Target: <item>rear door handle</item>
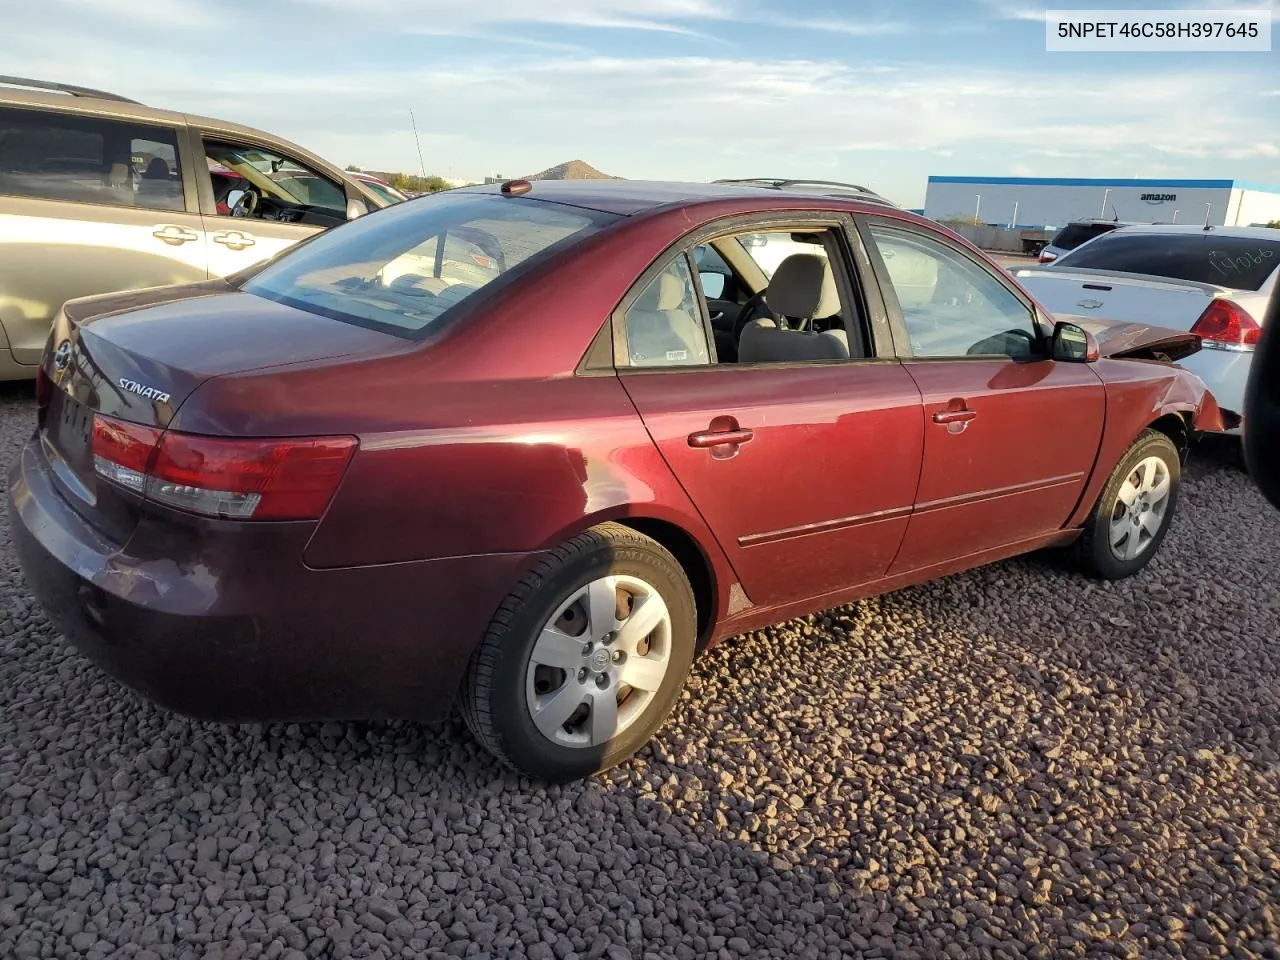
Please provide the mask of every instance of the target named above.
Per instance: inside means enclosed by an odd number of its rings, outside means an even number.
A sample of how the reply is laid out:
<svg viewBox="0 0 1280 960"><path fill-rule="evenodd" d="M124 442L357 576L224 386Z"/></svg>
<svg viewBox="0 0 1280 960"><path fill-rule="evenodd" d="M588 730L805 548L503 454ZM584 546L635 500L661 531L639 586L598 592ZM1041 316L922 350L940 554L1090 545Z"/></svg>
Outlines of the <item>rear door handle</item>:
<svg viewBox="0 0 1280 960"><path fill-rule="evenodd" d="M255 245L255 239L249 234L233 230L216 233L210 238L215 242L222 244L233 250L243 249Z"/></svg>
<svg viewBox="0 0 1280 960"><path fill-rule="evenodd" d="M199 235L178 225L172 224L163 224L157 226L151 235L171 245L178 245L199 239Z"/></svg>
<svg viewBox="0 0 1280 960"><path fill-rule="evenodd" d="M720 431L704 431L691 434L688 438L689 446L696 448L707 448L728 445L737 445L750 441L754 435L752 430L743 428Z"/></svg>
<svg viewBox="0 0 1280 960"><path fill-rule="evenodd" d="M954 410L938 411L933 414L933 419L935 423L943 425L959 423L966 423L973 420L977 417L977 412L971 410L965 409L963 410Z"/></svg>

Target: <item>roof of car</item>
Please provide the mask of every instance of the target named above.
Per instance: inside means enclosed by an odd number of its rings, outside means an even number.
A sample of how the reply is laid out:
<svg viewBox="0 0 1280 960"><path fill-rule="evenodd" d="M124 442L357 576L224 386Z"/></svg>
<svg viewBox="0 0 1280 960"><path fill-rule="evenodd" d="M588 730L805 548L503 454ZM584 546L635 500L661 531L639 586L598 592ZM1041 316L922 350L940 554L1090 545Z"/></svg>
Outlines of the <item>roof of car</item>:
<svg viewBox="0 0 1280 960"><path fill-rule="evenodd" d="M282 138L266 131L225 120L153 107L117 94L70 85L12 77L0 77L0 102L18 106L49 107L81 114L177 124L191 123L231 134L238 134L254 139L281 142Z"/></svg>
<svg viewBox="0 0 1280 960"><path fill-rule="evenodd" d="M817 194L808 191L764 190L750 184L608 179L585 180L531 180L531 188L524 196L592 209L624 216L629 216L660 207L736 199L766 201L775 208L779 199L796 199L798 207L809 209L828 201L883 208L886 204L873 198L847 194ZM497 183L457 188L469 192L498 193L503 186Z"/></svg>
<svg viewBox="0 0 1280 960"><path fill-rule="evenodd" d="M1224 236L1236 238L1280 241L1280 231L1270 227L1225 226L1211 225L1207 230L1203 224L1133 224L1122 227L1124 235L1145 234L1170 235L1182 235L1201 234L1211 236Z"/></svg>

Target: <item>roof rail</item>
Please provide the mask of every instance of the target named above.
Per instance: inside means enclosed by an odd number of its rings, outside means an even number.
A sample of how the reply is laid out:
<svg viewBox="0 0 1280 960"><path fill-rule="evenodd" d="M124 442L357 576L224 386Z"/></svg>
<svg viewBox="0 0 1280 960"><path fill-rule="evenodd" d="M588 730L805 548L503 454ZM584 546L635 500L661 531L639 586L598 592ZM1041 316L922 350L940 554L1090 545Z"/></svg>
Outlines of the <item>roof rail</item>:
<svg viewBox="0 0 1280 960"><path fill-rule="evenodd" d="M830 187L856 191L864 196L868 201L879 202L894 206L893 202L881 196L871 189L861 185L830 180L758 177L754 178L725 178L713 182L723 184L756 184L765 185L778 189L796 186L809 186Z"/></svg>
<svg viewBox="0 0 1280 960"><path fill-rule="evenodd" d="M61 92L77 97L82 97L128 103L141 103L139 101L116 94L75 85L0 75L0 85L16 86Z"/></svg>

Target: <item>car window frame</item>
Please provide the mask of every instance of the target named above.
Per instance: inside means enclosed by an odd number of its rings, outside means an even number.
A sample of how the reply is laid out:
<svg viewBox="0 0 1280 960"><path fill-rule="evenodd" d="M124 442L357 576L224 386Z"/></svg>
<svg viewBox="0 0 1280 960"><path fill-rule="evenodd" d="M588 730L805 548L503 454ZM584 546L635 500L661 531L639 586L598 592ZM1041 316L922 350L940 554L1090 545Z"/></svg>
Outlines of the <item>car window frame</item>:
<svg viewBox="0 0 1280 960"><path fill-rule="evenodd" d="M172 135L182 188L183 206L179 209L162 208L80 199L69 199L41 196L28 196L0 193L4 197L15 200L91 207L95 209L120 210L155 214L163 223L163 215L200 215L198 189L194 180L186 128L183 124L129 117L52 105L0 102L0 108L23 114L34 114L50 117L67 117L106 125L111 124L136 131L165 131ZM148 137L154 143L164 142Z"/></svg>
<svg viewBox="0 0 1280 960"><path fill-rule="evenodd" d="M940 231L935 231L908 220L877 213L856 215L855 220L856 228L862 236L888 313L898 357L905 361L920 363L1005 360L1018 363L1040 362L1051 359L1052 324L1036 302L1004 271L995 270L963 245ZM935 243L972 264L1005 289L1027 309L1036 332L1038 351L1031 357L1017 358L1002 354L983 354L948 357L916 356L912 347L909 329L887 266L871 231L872 224L879 224Z"/></svg>
<svg viewBox="0 0 1280 960"><path fill-rule="evenodd" d="M214 197L211 177L207 168L206 140L256 148L275 153L327 179L333 179L342 191L346 207L341 212L342 221L348 222L353 218L348 215L353 198L353 189L346 177L336 174L325 165L302 155L301 151L265 138L245 135L237 131L229 131L210 126L188 125L187 138L190 143L188 152L193 159L193 174L196 182L200 215L220 221L234 221L249 229L245 224L262 223L276 224L276 221L261 221L256 218L231 217L218 212ZM385 208L373 206L357 191L354 196L369 208L368 213ZM279 225L306 226L322 229L332 229L313 224L296 224L283 223ZM199 157L200 163L194 163L194 157Z"/></svg>
<svg viewBox="0 0 1280 960"><path fill-rule="evenodd" d="M611 370L619 375L644 375L766 369L806 369L820 366L898 362L883 298L875 284L863 239L854 228L853 217L849 212L832 210L775 210L723 217L681 236L661 252L628 288L593 341L579 365L578 373L595 373L603 352L600 345L605 329L609 330ZM692 252L697 245L743 233L779 232L790 227L825 227L837 241L839 258L832 266L842 303L860 308L866 327L862 335L874 354L869 357L785 361L719 362L709 310ZM708 364L637 367L630 366L625 321L627 311L647 289L649 284L679 255L684 255L693 273L702 326L708 338Z"/></svg>

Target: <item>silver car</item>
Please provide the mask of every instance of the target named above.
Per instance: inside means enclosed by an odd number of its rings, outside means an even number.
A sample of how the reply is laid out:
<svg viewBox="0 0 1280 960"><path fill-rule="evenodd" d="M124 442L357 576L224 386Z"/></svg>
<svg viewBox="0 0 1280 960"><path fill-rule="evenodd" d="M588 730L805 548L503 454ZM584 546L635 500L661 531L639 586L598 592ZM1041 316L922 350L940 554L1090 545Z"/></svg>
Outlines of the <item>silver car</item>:
<svg viewBox="0 0 1280 960"><path fill-rule="evenodd" d="M1049 266L1017 269L1013 274L1054 315L1098 317L1188 330L1201 336L1203 349L1179 362L1200 377L1223 409L1238 416L1243 414L1245 385L1271 302L1280 294L1280 231L1272 228L1177 225L1126 226L1089 241Z"/></svg>
<svg viewBox="0 0 1280 960"><path fill-rule="evenodd" d="M65 301L82 296L222 277L250 266L318 232L387 205L392 202L332 164L290 142L255 129L223 121L151 108L117 95L70 85L0 76L0 380L34 378L54 315Z"/></svg>

